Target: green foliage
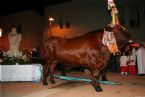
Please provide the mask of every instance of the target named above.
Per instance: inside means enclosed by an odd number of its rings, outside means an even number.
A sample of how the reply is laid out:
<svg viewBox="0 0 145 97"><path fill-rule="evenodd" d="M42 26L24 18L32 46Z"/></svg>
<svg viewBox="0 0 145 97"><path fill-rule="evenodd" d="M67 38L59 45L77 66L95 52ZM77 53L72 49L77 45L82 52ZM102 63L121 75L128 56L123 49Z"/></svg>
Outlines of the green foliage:
<svg viewBox="0 0 145 97"><path fill-rule="evenodd" d="M1 64L4 65L15 65L16 63L21 64L27 64L30 63L22 59L22 57L13 57L15 56L11 57L5 56Z"/></svg>

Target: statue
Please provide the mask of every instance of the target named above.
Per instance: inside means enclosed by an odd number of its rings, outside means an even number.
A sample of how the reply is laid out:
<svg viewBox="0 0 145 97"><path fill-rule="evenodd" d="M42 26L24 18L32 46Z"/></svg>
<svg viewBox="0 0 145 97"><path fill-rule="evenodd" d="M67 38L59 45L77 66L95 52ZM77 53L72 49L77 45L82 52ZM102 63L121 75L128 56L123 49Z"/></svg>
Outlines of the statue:
<svg viewBox="0 0 145 97"><path fill-rule="evenodd" d="M11 57L21 57L22 56L22 52L19 51L19 49L20 43L22 39L22 35L19 33L17 33L17 28L16 27L12 27L11 32L10 31L8 35L9 43L9 51L7 53L8 56Z"/></svg>

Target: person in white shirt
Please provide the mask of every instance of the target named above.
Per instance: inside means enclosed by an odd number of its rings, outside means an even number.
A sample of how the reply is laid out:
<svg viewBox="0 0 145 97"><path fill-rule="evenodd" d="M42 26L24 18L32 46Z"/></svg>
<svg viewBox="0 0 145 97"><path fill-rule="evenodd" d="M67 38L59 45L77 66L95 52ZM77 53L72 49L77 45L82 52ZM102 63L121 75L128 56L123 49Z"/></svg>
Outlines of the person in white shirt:
<svg viewBox="0 0 145 97"><path fill-rule="evenodd" d="M125 55L125 52L123 52L121 57L120 58L119 62L120 60L120 68L121 74L128 74L128 64L127 66L128 60L128 56Z"/></svg>

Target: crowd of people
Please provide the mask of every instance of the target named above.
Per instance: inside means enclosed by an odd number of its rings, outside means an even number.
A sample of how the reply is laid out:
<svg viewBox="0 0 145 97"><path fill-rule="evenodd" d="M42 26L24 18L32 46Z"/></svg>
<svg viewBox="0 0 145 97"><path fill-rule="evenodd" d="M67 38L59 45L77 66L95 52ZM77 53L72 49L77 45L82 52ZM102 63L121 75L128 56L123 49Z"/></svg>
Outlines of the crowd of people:
<svg viewBox="0 0 145 97"><path fill-rule="evenodd" d="M120 59L119 60L120 66L120 70L121 74L125 75L130 74L136 75L137 74L145 74L145 64L143 58L145 49L143 45L141 45L138 47L134 47L130 45L126 46L125 48L121 53ZM143 53L140 53L140 49L141 51Z"/></svg>

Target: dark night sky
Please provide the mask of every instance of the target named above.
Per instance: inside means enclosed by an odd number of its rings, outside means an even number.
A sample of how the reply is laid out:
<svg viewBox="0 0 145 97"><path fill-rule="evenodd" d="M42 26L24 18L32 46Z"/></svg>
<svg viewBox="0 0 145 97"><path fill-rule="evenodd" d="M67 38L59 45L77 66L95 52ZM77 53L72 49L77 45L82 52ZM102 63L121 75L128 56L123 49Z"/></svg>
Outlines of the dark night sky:
<svg viewBox="0 0 145 97"><path fill-rule="evenodd" d="M30 9L35 11L43 15L44 13L44 7L46 6L60 3L72 1L70 0L0 0L0 16L7 15L18 12L19 12L27 10L31 10ZM144 3L145 5L145 0L115 0L113 1L122 2L130 2L130 3L135 1ZM95 0L98 1L100 0ZM108 0L103 0L106 1Z"/></svg>
<svg viewBox="0 0 145 97"><path fill-rule="evenodd" d="M43 15L44 7L50 5L61 3L66 2L71 0L0 0L0 16L6 15L22 11L29 10L30 10L30 9L35 11Z"/></svg>

